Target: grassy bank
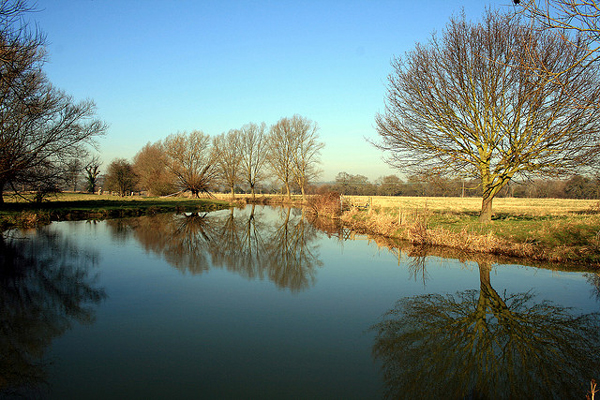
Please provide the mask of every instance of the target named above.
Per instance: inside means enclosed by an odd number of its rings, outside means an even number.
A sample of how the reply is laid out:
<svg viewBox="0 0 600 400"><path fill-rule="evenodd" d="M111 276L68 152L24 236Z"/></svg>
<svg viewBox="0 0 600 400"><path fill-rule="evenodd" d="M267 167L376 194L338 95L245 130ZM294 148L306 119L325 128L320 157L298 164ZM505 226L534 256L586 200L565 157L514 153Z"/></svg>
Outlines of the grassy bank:
<svg viewBox="0 0 600 400"><path fill-rule="evenodd" d="M256 194L254 198L249 194L237 194L232 198L231 194L227 193L214 193L213 195L215 199L226 201L241 205L255 203L253 204L268 205L280 206L303 207L302 195L293 195L288 198L287 196L279 194Z"/></svg>
<svg viewBox="0 0 600 400"><path fill-rule="evenodd" d="M176 197L168 198L146 197L122 197L106 195L67 193L55 196L40 204L32 203L22 200L8 200L0 208L0 229L6 229L12 227L27 227L54 221L90 219L102 219L135 216L166 212L178 212L209 211L226 208L231 205L226 201L211 199L192 199Z"/></svg>
<svg viewBox="0 0 600 400"><path fill-rule="evenodd" d="M451 247L467 253L486 253L512 257L525 257L533 260L579 264L596 268L600 268L600 208L598 201L565 199L497 199L494 204L495 216L491 224L478 223L479 199L469 198L351 197L345 200L349 202L362 205L369 204L367 208L352 208L341 215L341 219L346 226L359 231L408 241L415 244Z"/></svg>

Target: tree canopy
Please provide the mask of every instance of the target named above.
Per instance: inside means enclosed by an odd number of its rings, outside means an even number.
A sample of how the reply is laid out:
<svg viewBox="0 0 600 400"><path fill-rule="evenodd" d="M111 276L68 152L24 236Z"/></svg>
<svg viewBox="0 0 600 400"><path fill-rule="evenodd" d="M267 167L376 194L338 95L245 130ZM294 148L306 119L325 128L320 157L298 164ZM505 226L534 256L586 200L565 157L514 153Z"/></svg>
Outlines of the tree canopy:
<svg viewBox="0 0 600 400"><path fill-rule="evenodd" d="M179 133L168 136L163 142L164 149L166 157L166 164L168 169L176 178L181 189L190 191L194 197L198 197L199 193L204 192L209 193L209 186L211 182L217 174L215 153L212 146L210 136L200 131L193 131L189 133Z"/></svg>
<svg viewBox="0 0 600 400"><path fill-rule="evenodd" d="M134 190L138 180L138 178L135 173L132 165L125 159L121 158L117 158L109 164L105 178L105 185L107 190L117 192L122 197Z"/></svg>
<svg viewBox="0 0 600 400"><path fill-rule="evenodd" d="M316 167L320 162L320 152L324 145L319 139L317 124L309 119L295 114L292 118L282 118L270 128L267 158L271 171L285 187L287 196L291 196L291 186L294 182L300 189L304 198L306 186L322 172Z"/></svg>
<svg viewBox="0 0 600 400"><path fill-rule="evenodd" d="M600 55L600 3L596 0L524 0L515 2L517 13L525 16L534 21L536 29L546 29L576 34L577 40L571 40L568 35L562 37L572 46L580 48L579 59L574 60L576 64L586 65L597 62ZM564 71L552 71L555 75L559 75Z"/></svg>

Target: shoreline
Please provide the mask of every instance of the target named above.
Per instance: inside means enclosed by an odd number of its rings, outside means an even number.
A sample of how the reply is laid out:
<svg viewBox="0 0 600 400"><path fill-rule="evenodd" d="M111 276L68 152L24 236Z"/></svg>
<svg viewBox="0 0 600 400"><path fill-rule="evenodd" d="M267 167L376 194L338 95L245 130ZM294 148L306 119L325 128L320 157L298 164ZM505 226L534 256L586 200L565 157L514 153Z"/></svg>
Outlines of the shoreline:
<svg viewBox="0 0 600 400"><path fill-rule="evenodd" d="M450 249L469 256L483 254L548 263L561 263L582 266L590 270L600 270L600 207L589 201L557 200L544 200L545 205L532 208L531 204L541 201L510 199L505 203L516 203L500 211L491 225L477 223L476 211L470 206L474 199L441 198L369 197L369 208L350 206L341 213L339 197L323 200L318 196L311 197L303 204L300 196L293 196L291 200L281 195L257 195L254 201L249 195L234 198L221 194L211 198L192 199L188 198L126 197L73 194L63 194L53 200L39 204L20 202L6 202L0 210L0 231L13 228L29 228L55 221L74 220L100 220L112 218L129 217L169 212L205 212L250 204L299 207L304 206L310 213L333 220L358 233L407 242L414 246L431 246ZM358 203L366 202L363 197Z"/></svg>
<svg viewBox="0 0 600 400"><path fill-rule="evenodd" d="M101 220L113 218L131 217L171 212L206 212L229 208L233 205L222 200L208 199L193 199L181 198L169 199L152 197L148 198L135 197L131 198L121 198L113 196L105 196L94 198L87 196L84 200L70 199L45 202L41 204L25 203L4 203L0 211L0 232L11 228L30 228L56 221L91 220Z"/></svg>
<svg viewBox="0 0 600 400"><path fill-rule="evenodd" d="M490 227L489 232L484 234L475 233L466 226L456 232L439 226L430 226L426 218L419 217L404 220L398 216L353 209L329 218L338 219L344 227L361 234L370 235L407 242L414 246L449 248L467 256L482 254L547 263L558 263L584 267L591 270L600 270L600 241L597 235L591 238L590 242L597 242L578 245L566 244L550 246L534 236L524 241L511 241L493 232L494 226ZM539 231L545 230L541 225Z"/></svg>

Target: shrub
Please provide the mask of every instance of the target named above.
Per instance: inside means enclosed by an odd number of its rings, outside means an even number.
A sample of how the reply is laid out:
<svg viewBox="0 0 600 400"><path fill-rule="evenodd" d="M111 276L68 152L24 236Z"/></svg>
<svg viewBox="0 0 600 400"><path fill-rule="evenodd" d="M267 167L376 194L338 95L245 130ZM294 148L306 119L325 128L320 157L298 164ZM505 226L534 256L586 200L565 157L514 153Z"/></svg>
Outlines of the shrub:
<svg viewBox="0 0 600 400"><path fill-rule="evenodd" d="M323 194L314 196L309 199L308 204L309 210L313 213L317 215L332 216L339 216L341 213L341 205L340 194L337 192L328 192Z"/></svg>

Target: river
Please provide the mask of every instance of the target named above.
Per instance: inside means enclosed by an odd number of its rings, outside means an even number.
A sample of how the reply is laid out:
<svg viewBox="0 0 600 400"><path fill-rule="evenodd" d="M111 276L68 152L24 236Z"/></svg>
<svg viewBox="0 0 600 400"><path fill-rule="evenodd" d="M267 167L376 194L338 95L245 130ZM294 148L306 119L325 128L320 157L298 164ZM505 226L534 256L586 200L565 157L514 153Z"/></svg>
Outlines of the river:
<svg viewBox="0 0 600 400"><path fill-rule="evenodd" d="M496 398L585 398L592 378L600 379L599 317L600 277L595 273L571 271L560 266L535 267L516 263L506 264L482 256L452 258L440 250L392 246L341 229L326 221L311 224L299 209L251 206L208 213L168 214L101 221L56 222L34 230L5 232L1 240L0 335L0 398L83 399L259 399Z"/></svg>

